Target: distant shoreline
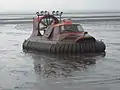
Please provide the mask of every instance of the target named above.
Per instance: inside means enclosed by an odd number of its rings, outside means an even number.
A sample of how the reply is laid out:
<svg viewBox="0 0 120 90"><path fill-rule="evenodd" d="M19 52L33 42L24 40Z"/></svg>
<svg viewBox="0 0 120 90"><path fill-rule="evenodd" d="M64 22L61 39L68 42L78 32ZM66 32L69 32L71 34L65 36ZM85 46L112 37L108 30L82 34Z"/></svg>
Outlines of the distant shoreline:
<svg viewBox="0 0 120 90"><path fill-rule="evenodd" d="M63 10L63 13L66 14L103 14L107 13L105 14L110 13L108 14L113 13L120 13L120 10L116 11L96 11L98 10L94 11L85 11L87 10L83 11L79 11L81 10L75 11L68 11L70 10L66 11ZM20 12L22 11L18 12L0 12L0 15L9 15L7 14L12 15L35 15L37 11L30 11L32 12L28 11ZM61 11L62 11L62 10L61 9Z"/></svg>

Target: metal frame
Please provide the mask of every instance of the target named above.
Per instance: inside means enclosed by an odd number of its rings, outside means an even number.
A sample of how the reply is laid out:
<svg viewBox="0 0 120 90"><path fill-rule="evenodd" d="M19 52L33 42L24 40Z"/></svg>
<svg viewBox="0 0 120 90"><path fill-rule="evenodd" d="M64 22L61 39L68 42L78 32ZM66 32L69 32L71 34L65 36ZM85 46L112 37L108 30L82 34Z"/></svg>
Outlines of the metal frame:
<svg viewBox="0 0 120 90"><path fill-rule="evenodd" d="M61 22L61 17L63 13L63 12L56 11L52 11L51 15L48 11L39 11L41 12L36 12L37 17L38 15L38 29L37 27L38 31L38 32L43 29L47 28L48 25L52 24L53 21L51 20L50 22L51 16L52 16L56 18L55 16L59 16L60 18L59 17L58 21ZM39 21L40 20L40 16L46 16L48 17L44 19L44 22L40 21L42 22ZM41 22L44 26L46 26L41 29L40 26L40 24ZM45 21L45 19L46 19L46 20ZM45 31L44 30L44 32L45 32Z"/></svg>

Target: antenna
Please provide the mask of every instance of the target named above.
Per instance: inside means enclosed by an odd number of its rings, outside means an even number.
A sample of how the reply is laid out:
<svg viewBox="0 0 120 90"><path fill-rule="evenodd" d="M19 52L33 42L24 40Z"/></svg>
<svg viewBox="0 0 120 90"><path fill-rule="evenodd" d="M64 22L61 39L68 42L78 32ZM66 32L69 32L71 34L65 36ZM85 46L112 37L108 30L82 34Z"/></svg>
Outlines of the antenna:
<svg viewBox="0 0 120 90"><path fill-rule="evenodd" d="M60 23L61 21L61 17L63 13L62 11L60 14Z"/></svg>
<svg viewBox="0 0 120 90"><path fill-rule="evenodd" d="M52 11L52 15L56 16L60 16L60 20L59 20L61 23L61 17L63 13L63 12L58 13L60 12L58 11Z"/></svg>
<svg viewBox="0 0 120 90"><path fill-rule="evenodd" d="M39 12L36 12L36 14L38 17L38 22L39 22L39 18L40 14ZM38 32L39 30L39 23L38 24Z"/></svg>

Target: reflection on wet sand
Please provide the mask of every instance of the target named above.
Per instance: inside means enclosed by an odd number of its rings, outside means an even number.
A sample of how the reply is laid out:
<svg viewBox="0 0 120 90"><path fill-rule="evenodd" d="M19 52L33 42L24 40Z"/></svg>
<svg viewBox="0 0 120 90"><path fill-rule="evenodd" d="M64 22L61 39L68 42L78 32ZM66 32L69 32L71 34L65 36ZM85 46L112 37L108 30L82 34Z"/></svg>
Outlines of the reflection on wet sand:
<svg viewBox="0 0 120 90"><path fill-rule="evenodd" d="M87 69L91 67L95 64L96 64L96 60L99 60L105 56L105 53L101 53L103 54L91 54L75 55L47 55L47 56L44 54L35 54L33 55L32 53L32 56L34 60L34 69L37 75L43 78L57 78L68 77L72 76L73 72L78 71L82 71Z"/></svg>

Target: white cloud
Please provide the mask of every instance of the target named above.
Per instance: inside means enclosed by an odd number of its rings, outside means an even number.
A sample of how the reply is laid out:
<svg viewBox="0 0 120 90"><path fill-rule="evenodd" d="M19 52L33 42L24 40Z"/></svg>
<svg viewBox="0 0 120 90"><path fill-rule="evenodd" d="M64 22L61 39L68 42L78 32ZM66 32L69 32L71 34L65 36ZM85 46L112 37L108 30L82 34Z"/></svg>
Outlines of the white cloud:
<svg viewBox="0 0 120 90"><path fill-rule="evenodd" d="M66 9L73 10L120 10L120 4L119 6L120 2L119 0L58 0L60 1L53 2L51 3L55 5L52 5L58 9L65 9L68 10Z"/></svg>
<svg viewBox="0 0 120 90"><path fill-rule="evenodd" d="M51 2L47 0L32 0L34 1L30 0L2 0L0 3L0 10L5 11L28 11L26 10L30 11L31 9L31 11L36 10L45 9L49 9L51 6Z"/></svg>
<svg viewBox="0 0 120 90"><path fill-rule="evenodd" d="M118 0L1 0L0 3L0 11L32 11L43 10L41 9L46 10L120 10L120 6L119 5L120 1Z"/></svg>

